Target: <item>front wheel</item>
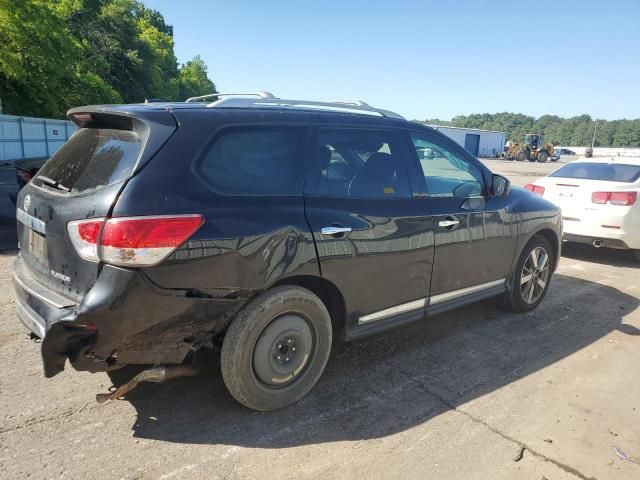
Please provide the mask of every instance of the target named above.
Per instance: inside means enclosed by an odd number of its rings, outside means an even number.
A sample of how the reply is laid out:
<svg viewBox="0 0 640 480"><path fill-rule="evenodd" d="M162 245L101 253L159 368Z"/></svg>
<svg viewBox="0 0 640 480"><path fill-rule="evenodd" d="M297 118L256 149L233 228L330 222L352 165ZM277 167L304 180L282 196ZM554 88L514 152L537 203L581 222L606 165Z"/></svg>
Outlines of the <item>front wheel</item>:
<svg viewBox="0 0 640 480"><path fill-rule="evenodd" d="M550 244L544 237L536 235L531 239L521 254L514 272L510 291L505 294L507 307L516 312L525 312L535 309L543 300L548 290L552 275L552 267L555 261Z"/></svg>
<svg viewBox="0 0 640 480"><path fill-rule="evenodd" d="M331 318L323 302L309 290L295 286L281 286L265 292L252 301L229 326L224 338L221 355L221 368L224 381L230 393L237 401L254 410L263 411L275 410L294 403L306 395L318 381L326 365L331 348L332 338Z"/></svg>
<svg viewBox="0 0 640 480"><path fill-rule="evenodd" d="M547 151L546 150L542 150L538 152L537 159L538 162L543 163L547 162L549 155Z"/></svg>

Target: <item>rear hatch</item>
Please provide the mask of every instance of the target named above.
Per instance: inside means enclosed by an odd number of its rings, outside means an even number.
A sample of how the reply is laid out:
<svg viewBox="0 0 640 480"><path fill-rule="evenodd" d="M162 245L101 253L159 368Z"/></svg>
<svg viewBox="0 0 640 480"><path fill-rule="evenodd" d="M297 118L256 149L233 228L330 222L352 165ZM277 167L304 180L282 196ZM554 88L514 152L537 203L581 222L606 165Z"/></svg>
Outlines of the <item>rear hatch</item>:
<svg viewBox="0 0 640 480"><path fill-rule="evenodd" d="M18 234L21 254L27 267L36 280L53 290L79 301L96 282L101 264L82 259L75 250L67 232L67 224L74 220L107 217L124 185L164 144L176 127L174 117L166 110L147 110L138 106L139 112L99 109L74 109L69 116L81 127L64 146L49 159L30 183L21 190L17 200Z"/></svg>

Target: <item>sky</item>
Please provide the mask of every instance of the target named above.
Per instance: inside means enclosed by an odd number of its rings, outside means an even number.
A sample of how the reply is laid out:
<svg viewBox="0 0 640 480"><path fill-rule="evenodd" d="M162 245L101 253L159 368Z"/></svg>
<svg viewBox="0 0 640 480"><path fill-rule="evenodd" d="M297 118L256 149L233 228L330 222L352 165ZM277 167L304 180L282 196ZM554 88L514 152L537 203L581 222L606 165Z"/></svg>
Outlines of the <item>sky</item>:
<svg viewBox="0 0 640 480"><path fill-rule="evenodd" d="M411 1L407 0L233 1L227 2L200 0L142 0L146 6L158 10L174 28L175 51L180 64L199 54L208 64L210 76L220 92L269 91L281 98L315 100L361 100L378 107L395 111L410 119L440 118L446 121L457 115L508 111L537 116L552 114L567 117L586 113L597 119L640 118L640 0L561 0L549 1L465 0Z"/></svg>

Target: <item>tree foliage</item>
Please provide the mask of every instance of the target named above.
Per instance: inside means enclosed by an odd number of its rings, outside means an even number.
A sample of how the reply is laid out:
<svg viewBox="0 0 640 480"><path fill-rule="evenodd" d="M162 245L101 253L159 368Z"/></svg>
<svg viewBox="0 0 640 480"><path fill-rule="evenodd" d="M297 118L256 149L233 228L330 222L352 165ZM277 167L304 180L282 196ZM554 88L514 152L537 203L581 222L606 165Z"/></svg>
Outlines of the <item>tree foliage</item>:
<svg viewBox="0 0 640 480"><path fill-rule="evenodd" d="M450 122L437 119L428 119L420 122L424 124L473 128L503 131L507 133L507 139L514 142L522 142L526 133L541 133L545 135L545 140L555 145L572 146L591 146L596 121L588 115L582 115L569 118L564 118L553 115L545 115L538 118L521 114L504 112L493 114L476 114L456 116ZM611 121L597 120L595 146L606 147L640 147L640 119L633 120L617 120Z"/></svg>
<svg viewBox="0 0 640 480"><path fill-rule="evenodd" d="M0 94L5 112L24 115L63 117L69 107L86 104L141 102L148 98L157 98L165 100L183 100L187 97L214 92L215 86L208 76L207 66L199 56L179 67L174 52L173 30L159 12L147 8L138 0L0 0Z"/></svg>

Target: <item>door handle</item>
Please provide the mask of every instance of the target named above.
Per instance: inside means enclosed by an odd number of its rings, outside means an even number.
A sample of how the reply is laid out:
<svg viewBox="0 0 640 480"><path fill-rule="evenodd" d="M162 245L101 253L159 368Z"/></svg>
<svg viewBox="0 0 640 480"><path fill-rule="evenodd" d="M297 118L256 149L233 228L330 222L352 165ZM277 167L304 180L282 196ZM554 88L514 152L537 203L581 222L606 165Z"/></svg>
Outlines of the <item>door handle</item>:
<svg viewBox="0 0 640 480"><path fill-rule="evenodd" d="M324 235L329 236L344 235L344 234L352 232L352 228L348 227L334 226L330 226L326 227L322 227L321 230L321 234Z"/></svg>
<svg viewBox="0 0 640 480"><path fill-rule="evenodd" d="M459 220L456 220L450 217L446 219L441 221L437 224L441 227L448 228L446 229L451 229L460 223Z"/></svg>

